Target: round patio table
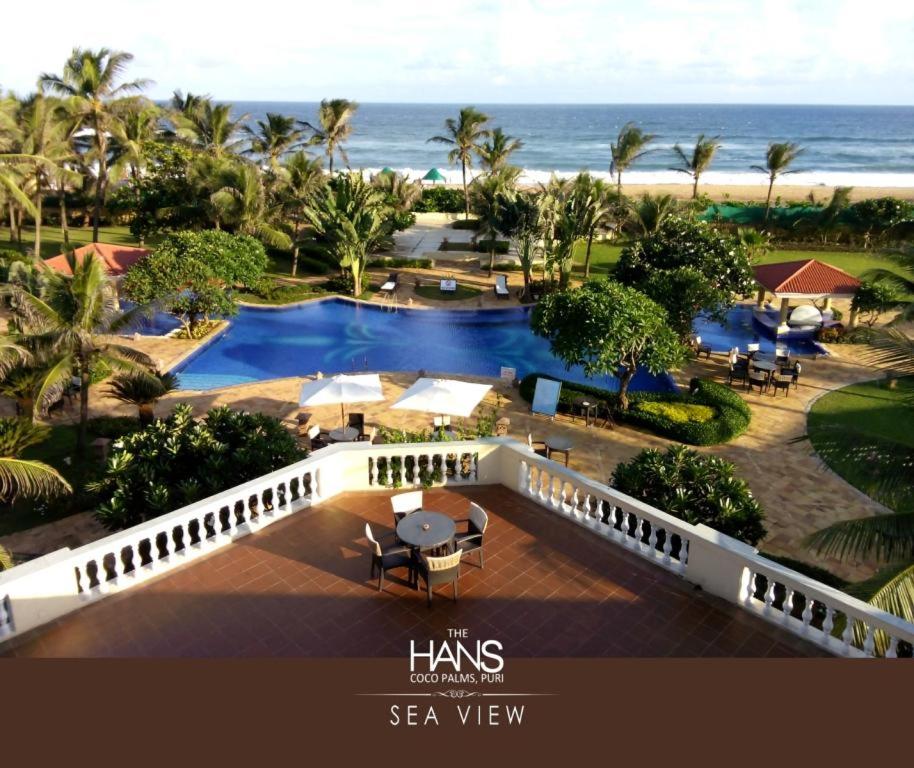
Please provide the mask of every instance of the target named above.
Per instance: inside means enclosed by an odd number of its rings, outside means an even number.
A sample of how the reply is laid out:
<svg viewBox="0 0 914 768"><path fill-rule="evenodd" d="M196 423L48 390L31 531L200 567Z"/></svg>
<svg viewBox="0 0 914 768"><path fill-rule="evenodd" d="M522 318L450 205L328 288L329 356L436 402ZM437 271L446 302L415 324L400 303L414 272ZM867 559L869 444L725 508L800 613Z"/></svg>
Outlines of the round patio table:
<svg viewBox="0 0 914 768"><path fill-rule="evenodd" d="M334 442L350 442L355 440L359 434L359 430L354 427L347 427L349 426L335 429L330 431L329 434L330 439Z"/></svg>
<svg viewBox="0 0 914 768"><path fill-rule="evenodd" d="M547 448L547 452L550 458L553 452L559 452L564 454L565 458L565 466L568 466L570 452L574 444L570 438L560 435L549 435L545 437L544 442Z"/></svg>
<svg viewBox="0 0 914 768"><path fill-rule="evenodd" d="M755 359L751 362L751 366L754 370L764 372L770 380L771 375L779 368L775 363L764 360Z"/></svg>
<svg viewBox="0 0 914 768"><path fill-rule="evenodd" d="M397 524L396 531L397 536L401 541L422 551L431 550L449 543L455 535L456 525L453 519L441 513L420 510L407 515Z"/></svg>
<svg viewBox="0 0 914 768"><path fill-rule="evenodd" d="M573 402L573 406L579 410L585 421L585 426L590 426L595 419L597 407L597 403L585 397L577 397ZM574 410L572 410L572 421L574 421Z"/></svg>

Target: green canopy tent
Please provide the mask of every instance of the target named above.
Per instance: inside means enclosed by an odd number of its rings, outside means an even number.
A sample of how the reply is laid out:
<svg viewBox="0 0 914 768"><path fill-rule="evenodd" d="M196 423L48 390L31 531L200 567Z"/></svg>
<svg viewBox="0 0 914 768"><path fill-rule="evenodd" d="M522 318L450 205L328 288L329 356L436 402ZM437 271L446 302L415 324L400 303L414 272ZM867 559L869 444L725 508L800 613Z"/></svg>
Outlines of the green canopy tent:
<svg viewBox="0 0 914 768"><path fill-rule="evenodd" d="M389 167L385 166L379 173L379 175L393 175L396 173Z"/></svg>
<svg viewBox="0 0 914 768"><path fill-rule="evenodd" d="M446 177L436 168L431 168L425 175L422 180L425 181L430 181L434 183L439 181L444 182L446 181Z"/></svg>

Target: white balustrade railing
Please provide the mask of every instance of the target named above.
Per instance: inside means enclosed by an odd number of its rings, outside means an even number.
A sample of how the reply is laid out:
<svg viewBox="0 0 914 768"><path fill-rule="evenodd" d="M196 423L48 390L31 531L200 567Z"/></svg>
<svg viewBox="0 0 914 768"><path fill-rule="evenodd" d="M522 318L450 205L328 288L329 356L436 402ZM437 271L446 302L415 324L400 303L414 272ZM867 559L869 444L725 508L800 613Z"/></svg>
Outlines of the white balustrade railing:
<svg viewBox="0 0 914 768"><path fill-rule="evenodd" d="M502 484L552 512L754 614L839 655L853 657L910 655L914 640L913 625L760 556L755 549L702 525L692 525L529 451L528 447L504 437L441 443L372 445L368 443L339 444L320 450L307 459L168 514L73 550L63 549L0 574L0 641L28 631L104 596L134 586L217 549L300 510L344 492L471 484Z"/></svg>

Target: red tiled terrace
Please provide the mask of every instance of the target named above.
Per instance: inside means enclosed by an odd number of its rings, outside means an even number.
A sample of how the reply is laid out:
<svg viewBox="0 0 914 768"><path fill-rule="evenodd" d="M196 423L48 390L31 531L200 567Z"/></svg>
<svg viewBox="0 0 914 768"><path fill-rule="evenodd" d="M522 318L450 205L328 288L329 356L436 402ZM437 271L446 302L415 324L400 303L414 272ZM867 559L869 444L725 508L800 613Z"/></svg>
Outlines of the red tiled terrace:
<svg viewBox="0 0 914 768"><path fill-rule="evenodd" d="M296 514L219 551L126 592L107 598L11 641L2 651L21 656L267 656L354 657L403 656L411 639L443 638L446 628L457 626L502 642L509 657L680 656L778 656L823 655L819 649L722 600L702 592L681 579L556 516L500 485L426 491L425 507L463 518L472 499L490 511L484 571L467 562L461 569L459 602L453 603L449 586L439 589L429 609L424 593L407 587L404 572L391 572L383 594L369 577L369 554L363 531L366 519L377 532L391 530L390 493L348 493Z"/></svg>

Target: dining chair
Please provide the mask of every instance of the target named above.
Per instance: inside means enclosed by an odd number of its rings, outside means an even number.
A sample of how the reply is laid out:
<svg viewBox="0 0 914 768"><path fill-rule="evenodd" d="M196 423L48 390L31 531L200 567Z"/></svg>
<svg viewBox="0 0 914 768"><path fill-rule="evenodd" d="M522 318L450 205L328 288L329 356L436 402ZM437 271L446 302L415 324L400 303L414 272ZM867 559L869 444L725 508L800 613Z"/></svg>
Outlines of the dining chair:
<svg viewBox="0 0 914 768"><path fill-rule="evenodd" d="M465 553L479 551L479 566L481 570L484 566L484 558L483 545L485 532L488 524L488 516L484 509L473 501L469 503L469 515L467 519L455 521L459 523L465 523L467 527L466 532L455 534L455 548Z"/></svg>
<svg viewBox="0 0 914 768"><path fill-rule="evenodd" d="M370 578L374 578L377 569L378 575L378 591L383 591L384 576L387 571L396 568L404 567L408 568L408 582L410 586L416 585L414 563L411 548L403 544L382 545L380 540L374 537L369 523L365 523L365 535L368 541L371 552L371 563ZM391 534L387 534L379 539L389 538Z"/></svg>
<svg viewBox="0 0 914 768"><path fill-rule="evenodd" d="M459 568L463 550L459 549L452 554L440 557L431 557L420 554L415 556L415 564L416 584L420 576L425 581L427 594L427 605L431 607L433 590L436 586L451 583L453 587L453 598L456 603L458 596L458 590Z"/></svg>
<svg viewBox="0 0 914 768"><path fill-rule="evenodd" d="M359 438L364 434L364 413L353 412L348 414L348 421L347 425L348 427L357 429Z"/></svg>
<svg viewBox="0 0 914 768"><path fill-rule="evenodd" d="M528 433L528 439L527 437L528 447L537 455L548 458L548 449L544 441L534 441L532 434Z"/></svg>
<svg viewBox="0 0 914 768"><path fill-rule="evenodd" d="M395 495L390 498L393 513L395 526L405 517L413 512L421 510L423 505L423 491L419 490Z"/></svg>

